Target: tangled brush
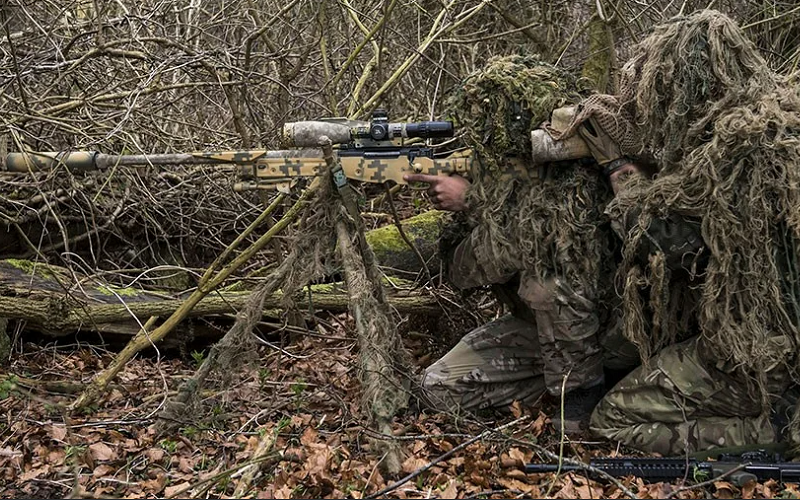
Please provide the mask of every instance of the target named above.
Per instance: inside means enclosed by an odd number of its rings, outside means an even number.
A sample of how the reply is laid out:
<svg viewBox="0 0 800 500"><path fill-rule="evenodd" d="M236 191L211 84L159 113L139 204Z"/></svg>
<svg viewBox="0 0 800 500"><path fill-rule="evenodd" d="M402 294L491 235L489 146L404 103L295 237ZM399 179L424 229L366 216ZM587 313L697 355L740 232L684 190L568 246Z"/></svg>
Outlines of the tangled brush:
<svg viewBox="0 0 800 500"><path fill-rule="evenodd" d="M457 127L464 132L464 141L477 153L479 170L473 173L473 182L467 196L472 212L471 226L479 233L486 254L494 256L502 266L511 269L531 271L540 278L556 275L564 278L575 288L590 294L596 290L602 262L609 252L608 228L604 223L603 210L612 193L596 168L587 168L576 162L565 162L542 169L532 166L530 132L549 119L553 109L578 102L580 98L575 81L570 75L532 56L509 56L490 59L486 67L466 78L448 97L448 109ZM510 178L504 174L510 157L523 161L534 175L531 179Z"/></svg>
<svg viewBox="0 0 800 500"><path fill-rule="evenodd" d="M172 166L168 170L153 167L133 169L127 168L72 174L64 165L50 171L28 174L6 173L0 176L0 186L4 194L0 201L0 226L4 229L0 244L4 256L40 260L72 267L87 274L99 269L108 270L151 268L165 264L193 267L203 266L226 248L260 212L258 192L236 193L233 188L237 178L233 166ZM149 284L167 284L157 277L173 271L153 271L139 281ZM191 283L176 283L171 287L179 291L189 287Z"/></svg>
<svg viewBox="0 0 800 500"><path fill-rule="evenodd" d="M671 280L664 278L663 259L653 258L643 274L633 258L652 220L674 214L698 222L710 258L699 288L698 323L710 357L740 368L761 387L761 397L767 404L766 373L778 366L797 376L796 352L800 339L800 282L798 278L800 227L800 102L797 94L773 71L732 20L715 11L701 11L658 27L635 51L636 55L624 68L622 97L631 107L645 147L657 157L659 173L655 179L624 191L613 203L610 210L620 218L632 210L641 210L638 223L627 236L622 272L627 278L625 287L640 287L643 281L660 290L651 291L650 314L667 322L676 320L665 312L672 297L684 290L666 290ZM639 301L625 301L628 337L651 352L674 340L673 336L645 330L644 307ZM673 326L664 325L670 332L679 330Z"/></svg>

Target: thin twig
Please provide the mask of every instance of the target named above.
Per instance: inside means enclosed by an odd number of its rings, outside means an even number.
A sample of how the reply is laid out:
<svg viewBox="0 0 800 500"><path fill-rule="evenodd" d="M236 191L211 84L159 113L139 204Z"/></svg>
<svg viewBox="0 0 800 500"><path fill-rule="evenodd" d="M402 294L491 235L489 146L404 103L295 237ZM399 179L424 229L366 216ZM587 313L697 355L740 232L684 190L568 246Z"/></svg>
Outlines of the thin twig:
<svg viewBox="0 0 800 500"><path fill-rule="evenodd" d="M426 465L383 489L365 498L370 499L384 497L387 493L391 492L422 474L438 463L446 459L470 445L495 433L501 432L529 418L527 415L522 417L494 429L488 430L468 440L453 448L449 451L433 460Z"/></svg>
<svg viewBox="0 0 800 500"><path fill-rule="evenodd" d="M417 247L408 237L405 232L396 209L391 191L387 184L385 186L385 195L392 213L395 225L396 226L401 237L404 241L414 252L422 266L426 279L426 283L430 283L432 276L423 256Z"/></svg>

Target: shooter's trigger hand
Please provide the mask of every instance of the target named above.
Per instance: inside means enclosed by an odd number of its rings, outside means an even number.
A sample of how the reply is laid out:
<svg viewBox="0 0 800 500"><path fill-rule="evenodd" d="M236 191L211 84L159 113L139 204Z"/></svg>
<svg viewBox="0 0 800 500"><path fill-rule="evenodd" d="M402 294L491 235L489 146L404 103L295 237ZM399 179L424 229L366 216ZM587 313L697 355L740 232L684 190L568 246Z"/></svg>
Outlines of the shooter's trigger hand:
<svg viewBox="0 0 800 500"><path fill-rule="evenodd" d="M457 175L447 176L440 176L424 174L408 174L404 176L404 180L408 182L421 182L429 184L427 193L435 209L458 212L468 208L466 201L466 192L470 184L466 179Z"/></svg>

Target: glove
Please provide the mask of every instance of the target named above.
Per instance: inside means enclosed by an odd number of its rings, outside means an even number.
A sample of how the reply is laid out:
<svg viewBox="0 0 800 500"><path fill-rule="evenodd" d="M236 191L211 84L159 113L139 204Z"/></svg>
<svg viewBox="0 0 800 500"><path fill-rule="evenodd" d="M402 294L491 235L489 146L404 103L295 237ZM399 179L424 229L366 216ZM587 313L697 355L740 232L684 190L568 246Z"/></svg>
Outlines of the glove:
<svg viewBox="0 0 800 500"><path fill-rule="evenodd" d="M623 155L617 142L600 126L593 116L589 116L578 128L578 132L581 137L586 143L590 152L599 165L603 166L603 172L608 177L631 161Z"/></svg>

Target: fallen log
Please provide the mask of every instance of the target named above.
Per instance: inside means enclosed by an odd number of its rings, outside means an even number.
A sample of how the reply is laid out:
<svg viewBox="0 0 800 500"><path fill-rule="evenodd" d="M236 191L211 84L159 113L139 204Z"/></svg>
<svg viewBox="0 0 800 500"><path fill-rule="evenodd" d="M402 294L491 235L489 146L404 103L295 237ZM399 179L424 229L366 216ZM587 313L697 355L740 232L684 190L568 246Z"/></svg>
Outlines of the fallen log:
<svg viewBox="0 0 800 500"><path fill-rule="evenodd" d="M9 259L0 261L0 318L23 319L28 322L27 327L52 335L62 335L83 330L130 333L132 320L143 323L150 317L167 317L186 301L182 298L173 298L133 288L118 287L104 283L85 283L79 287L75 285L73 276L62 268ZM348 311L348 296L342 283L307 286L295 299L299 307L340 312ZM215 292L200 300L187 316L194 317L235 313L244 306L250 295L249 291ZM404 290L397 285L387 289L389 304L400 312L412 312L416 314L437 315L441 310L434 298L416 291ZM265 313L280 307L283 293L277 292L268 296L265 301Z"/></svg>

